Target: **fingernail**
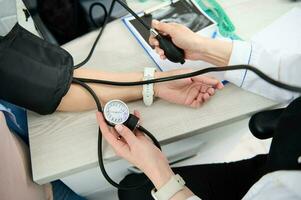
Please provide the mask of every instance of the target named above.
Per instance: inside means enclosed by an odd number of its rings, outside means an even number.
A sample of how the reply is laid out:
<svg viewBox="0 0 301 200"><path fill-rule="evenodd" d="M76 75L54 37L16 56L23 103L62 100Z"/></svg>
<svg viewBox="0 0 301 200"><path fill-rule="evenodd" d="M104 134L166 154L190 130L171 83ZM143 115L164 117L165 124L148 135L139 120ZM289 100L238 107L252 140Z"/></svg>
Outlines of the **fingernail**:
<svg viewBox="0 0 301 200"><path fill-rule="evenodd" d="M121 132L123 130L123 126L119 124L115 126L115 129L118 131L116 132Z"/></svg>

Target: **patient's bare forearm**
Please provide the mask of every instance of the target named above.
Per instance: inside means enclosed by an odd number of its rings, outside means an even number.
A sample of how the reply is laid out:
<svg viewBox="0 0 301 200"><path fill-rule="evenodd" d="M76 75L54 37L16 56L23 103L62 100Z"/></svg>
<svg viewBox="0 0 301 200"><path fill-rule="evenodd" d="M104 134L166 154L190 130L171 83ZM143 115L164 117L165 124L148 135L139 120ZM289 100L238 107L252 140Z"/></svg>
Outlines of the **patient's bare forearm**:
<svg viewBox="0 0 301 200"><path fill-rule="evenodd" d="M137 100L142 98L142 86L122 87L111 86L107 85L95 84L88 84L95 92L101 101L102 104L112 99L119 99L125 101L132 101ZM93 109L96 107L95 103L92 97L85 89L78 85L72 84L68 92L64 97L61 102L58 108L59 111L81 111ZM104 72L96 70L86 69L78 69L74 71L74 77L88 78L95 79L105 80L124 81L141 81L143 78L143 72L127 73L118 73Z"/></svg>

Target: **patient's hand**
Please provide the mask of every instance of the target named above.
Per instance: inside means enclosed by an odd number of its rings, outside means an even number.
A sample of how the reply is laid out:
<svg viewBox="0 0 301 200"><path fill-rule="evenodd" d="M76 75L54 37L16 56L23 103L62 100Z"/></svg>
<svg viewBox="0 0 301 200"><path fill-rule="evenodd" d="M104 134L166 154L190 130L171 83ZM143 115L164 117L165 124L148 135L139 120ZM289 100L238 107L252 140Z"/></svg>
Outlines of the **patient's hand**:
<svg viewBox="0 0 301 200"><path fill-rule="evenodd" d="M218 80L214 78L206 76L197 76L195 77L189 78L173 81L155 84L154 91L155 89L155 96L165 100L172 103L180 104L196 108L201 106L202 104L210 99L210 97L214 95L216 90L219 90L223 88L223 84ZM180 69L182 70L177 70L166 72L164 72L155 78L159 78L162 77L175 75L192 72L188 69Z"/></svg>

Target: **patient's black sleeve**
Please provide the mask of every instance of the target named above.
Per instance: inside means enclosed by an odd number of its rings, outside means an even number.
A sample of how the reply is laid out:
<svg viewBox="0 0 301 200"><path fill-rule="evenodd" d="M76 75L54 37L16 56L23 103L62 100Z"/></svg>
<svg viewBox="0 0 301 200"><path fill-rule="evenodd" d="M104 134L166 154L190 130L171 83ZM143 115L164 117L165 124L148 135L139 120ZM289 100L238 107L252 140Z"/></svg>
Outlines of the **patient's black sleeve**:
<svg viewBox="0 0 301 200"><path fill-rule="evenodd" d="M203 200L238 200L242 199L252 185L256 183L264 174L264 170L263 169L266 163L267 155L258 155L250 159L227 163L206 164L171 168L175 173L180 175L185 181L187 186L192 192ZM136 190L125 191L120 189L118 192L119 200L154 200L151 196L151 191L155 186L150 182L150 183ZM141 174L129 174L120 182L123 184L133 184L139 181L146 179L145 175Z"/></svg>
<svg viewBox="0 0 301 200"><path fill-rule="evenodd" d="M41 39L27 31L18 24L16 24L10 32L4 37L0 38L0 99L2 99L40 114L49 114L54 112L59 104L63 96L66 94L70 87L73 75L73 59L69 53L58 46L53 45Z"/></svg>

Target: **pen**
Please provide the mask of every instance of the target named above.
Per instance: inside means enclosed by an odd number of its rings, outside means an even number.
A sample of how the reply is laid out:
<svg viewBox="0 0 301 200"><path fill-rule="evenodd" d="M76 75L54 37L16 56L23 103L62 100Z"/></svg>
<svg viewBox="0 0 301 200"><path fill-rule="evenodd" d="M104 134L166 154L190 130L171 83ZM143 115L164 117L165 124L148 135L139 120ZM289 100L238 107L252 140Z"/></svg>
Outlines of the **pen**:
<svg viewBox="0 0 301 200"><path fill-rule="evenodd" d="M215 30L212 35L211 38L214 39L216 38L217 34L217 30Z"/></svg>

